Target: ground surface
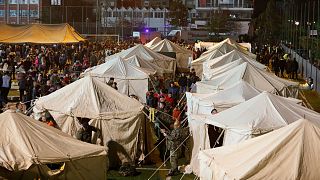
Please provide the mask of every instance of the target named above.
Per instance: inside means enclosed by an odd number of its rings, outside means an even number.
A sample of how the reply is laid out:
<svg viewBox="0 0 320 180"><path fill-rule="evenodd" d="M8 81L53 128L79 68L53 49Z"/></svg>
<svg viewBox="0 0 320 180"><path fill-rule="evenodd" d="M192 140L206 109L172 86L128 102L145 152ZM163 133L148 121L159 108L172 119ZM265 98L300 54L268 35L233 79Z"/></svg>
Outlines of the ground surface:
<svg viewBox="0 0 320 180"><path fill-rule="evenodd" d="M123 177L115 170L108 171L107 178L109 180L148 180L150 177L150 180L180 180L182 176L182 180L195 180L196 178L197 177L192 174L188 175L185 175L181 174L176 176L171 177L167 177L166 175L169 171L170 165L169 161L166 166L167 167L161 167L162 170L156 172L154 176L152 178L151 176L162 163L161 163L154 165L148 165L140 167L137 167L137 171L141 173L140 174L136 176L132 177ZM185 162L184 158L180 158L182 159L179 159L179 165L181 165L185 164Z"/></svg>

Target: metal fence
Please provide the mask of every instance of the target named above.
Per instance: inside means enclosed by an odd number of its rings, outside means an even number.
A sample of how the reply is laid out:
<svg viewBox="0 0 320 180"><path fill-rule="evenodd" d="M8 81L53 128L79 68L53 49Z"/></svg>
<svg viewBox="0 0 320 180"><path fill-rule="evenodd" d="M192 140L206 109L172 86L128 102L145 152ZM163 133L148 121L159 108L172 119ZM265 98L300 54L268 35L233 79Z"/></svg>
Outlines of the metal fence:
<svg viewBox="0 0 320 180"><path fill-rule="evenodd" d="M282 45L283 48L286 53L290 53L291 55L291 57L296 58L299 64L299 68L298 72L306 79L310 77L313 79L314 84L314 88L319 94L320 92L320 69L315 66L308 61L310 60L305 59L293 50L289 48L284 45Z"/></svg>

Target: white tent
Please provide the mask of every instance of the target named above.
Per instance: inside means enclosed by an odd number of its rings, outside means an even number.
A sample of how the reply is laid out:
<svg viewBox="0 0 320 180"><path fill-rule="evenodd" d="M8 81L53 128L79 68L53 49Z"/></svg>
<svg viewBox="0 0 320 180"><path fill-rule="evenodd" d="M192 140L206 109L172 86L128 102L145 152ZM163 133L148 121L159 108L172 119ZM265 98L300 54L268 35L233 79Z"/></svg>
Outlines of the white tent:
<svg viewBox="0 0 320 180"><path fill-rule="evenodd" d="M148 90L148 82L150 76L155 74L155 71L149 70L150 69L141 68L127 61L126 61L119 57L115 57L114 59L111 59L105 63L99 65L93 68L86 70L84 74L92 76L97 77L106 83L112 76L117 83L118 91L126 95L130 95L133 94L139 97L139 100L144 103L146 102L146 94Z"/></svg>
<svg viewBox="0 0 320 180"><path fill-rule="evenodd" d="M310 110L300 105L301 101L293 98L286 98L265 92L264 92L238 105L214 115L194 114L188 115L189 125L192 131L194 142L198 146L194 146L192 153L192 160L190 165L195 173L199 174L199 163L197 159L199 151L211 148L210 147L210 143L208 135L208 130L205 124L210 124L224 129L224 138L223 144L226 145L235 144L252 137L263 134L291 123L292 122L304 117L315 120L320 118L320 114Z"/></svg>
<svg viewBox="0 0 320 180"><path fill-rule="evenodd" d="M209 51L204 52L200 57L196 59L191 62L191 67L195 69L196 72L198 76L202 75L203 67L203 63L211 59L213 59L221 56L236 49L237 48L227 43L222 43L224 44L219 44L216 48Z"/></svg>
<svg viewBox="0 0 320 180"><path fill-rule="evenodd" d="M212 78L209 80L198 82L196 84L196 89L197 93L211 93L218 89L224 89L231 86L237 82L242 79L250 84L259 90L266 91L284 96L296 97L296 92L290 87L297 87L298 83L283 79L278 77L273 74L259 69L254 67L249 63L245 62L241 64L224 72L216 74L211 74ZM228 64L221 68L226 68L225 66L229 66ZM235 64L229 64L233 66Z"/></svg>
<svg viewBox="0 0 320 180"><path fill-rule="evenodd" d="M221 46L225 46L223 45L228 44L234 47L238 50L245 54L246 54L250 57L255 59L256 57L256 55L250 52L247 48L248 47L245 47L235 41L235 40L228 38L220 42L213 45L214 46L209 47L209 50L204 53L205 54L210 53L210 51L221 48Z"/></svg>
<svg viewBox="0 0 320 180"><path fill-rule="evenodd" d="M106 115L106 113L114 114L117 112L140 111L143 107L143 105L134 99L133 99L121 94L98 79L93 77L86 76L46 96L41 97L37 100L35 104L38 109L44 109L52 111L58 112L76 117L83 117L93 119L98 119Z"/></svg>
<svg viewBox="0 0 320 180"><path fill-rule="evenodd" d="M208 42L200 41L202 42L195 43L195 48L199 48L200 49L205 48L210 50L210 49L214 48L215 45L219 43L220 42ZM245 48L247 51L251 52L251 43L238 43L241 47ZM229 38L227 39L232 43Z"/></svg>
<svg viewBox="0 0 320 180"><path fill-rule="evenodd" d="M77 140L55 128L51 127L44 123L35 120L30 117L10 110L0 114L0 127L1 131L0 136L1 141L0 142L0 177L7 179L106 179L107 165L106 152L104 147L99 146L86 143ZM56 174L46 165L60 163L64 164Z"/></svg>
<svg viewBox="0 0 320 180"><path fill-rule="evenodd" d="M197 75L201 75L202 73L203 63L210 60L221 56L234 50L236 50L246 55L250 58L255 59L256 57L257 56L247 51L241 46L233 40L229 39L227 39L218 43L213 46L207 51L202 54L199 58L193 61L192 62L192 67L195 68Z"/></svg>
<svg viewBox="0 0 320 180"><path fill-rule="evenodd" d="M250 63L252 65L257 68L261 70L266 70L267 68L266 66L256 61L237 50L234 50L221 56L213 59L211 59L203 63L203 73L204 75L203 78L207 78L205 77L204 76L209 76L207 75L217 70L215 69L234 61L240 60L242 62L240 63L246 62Z"/></svg>
<svg viewBox="0 0 320 180"><path fill-rule="evenodd" d="M62 125L63 129L70 133L75 133L79 127L76 122L76 118L69 118L72 117L83 117L92 119L91 124L101 130L102 136L102 144L109 147L109 151L118 152L115 154L108 153L110 164L114 165L117 158L121 160L121 162L130 162L136 158L138 147L138 143L141 143L140 129L144 126L144 117L142 112L143 105L135 99L126 96L118 92L106 84L95 78L86 75L85 77L70 84L46 96L39 98L35 103L35 109L45 110L49 110L57 122L59 124L66 123ZM69 134L73 136L76 134Z"/></svg>
<svg viewBox="0 0 320 180"><path fill-rule="evenodd" d="M194 143L192 151L192 159L190 165L194 172L197 174L199 170L197 157L200 150L203 149L210 149L210 141L208 135L208 130L207 125L203 122L193 118L191 114L211 114L211 109L216 108L220 112L225 110L238 104L250 99L259 94L259 91L246 82L241 80L232 86L224 90L215 93L207 94L187 93L188 119L190 129L192 133L192 137Z"/></svg>
<svg viewBox="0 0 320 180"><path fill-rule="evenodd" d="M133 56L138 56L141 60L146 61L147 61L147 64L153 64L153 68L155 68L157 72L157 73L161 74L166 73L174 73L176 68L176 60L167 56L157 53L153 51L147 47L141 44L140 44L126 50L120 52L111 56L107 56L105 60L105 62L116 57L120 57L124 59L127 59L132 57ZM140 67L145 68L150 68L149 66L145 67L145 63L141 63Z"/></svg>
<svg viewBox="0 0 320 180"><path fill-rule="evenodd" d="M261 92L246 82L242 80L241 80L237 82L237 83L230 87L224 90L213 93L205 94L191 93L187 92L186 96L187 98L188 110L188 114L211 114L211 110L215 108L216 109L220 112L241 103L246 101L259 94Z"/></svg>
<svg viewBox="0 0 320 180"><path fill-rule="evenodd" d="M318 152L320 151L320 127L319 122L309 120L301 119L292 124L256 138L248 140L236 145L228 146L201 151L199 155L200 163L200 178L204 180L221 179L227 180L236 179L320 179L320 174L319 170L320 166L320 157Z"/></svg>
<svg viewBox="0 0 320 180"><path fill-rule="evenodd" d="M189 62L192 58L192 51L190 51L174 43L167 39L165 39L155 44L149 48L156 52L172 52L176 53L177 67L182 68L188 68L189 64Z"/></svg>
<svg viewBox="0 0 320 180"><path fill-rule="evenodd" d="M156 37L149 42L145 44L146 47L151 48L152 47L161 41L161 38L157 37Z"/></svg>
<svg viewBox="0 0 320 180"><path fill-rule="evenodd" d="M193 119L201 120L207 124L211 124L218 127L225 128L224 145L235 144L247 139L254 137L273 130L287 125L301 118L306 118L315 121L320 121L320 114L302 106L297 103L301 101L291 98L286 98L271 94L267 92L264 92L259 95L249 100L222 112L215 115L192 115Z"/></svg>

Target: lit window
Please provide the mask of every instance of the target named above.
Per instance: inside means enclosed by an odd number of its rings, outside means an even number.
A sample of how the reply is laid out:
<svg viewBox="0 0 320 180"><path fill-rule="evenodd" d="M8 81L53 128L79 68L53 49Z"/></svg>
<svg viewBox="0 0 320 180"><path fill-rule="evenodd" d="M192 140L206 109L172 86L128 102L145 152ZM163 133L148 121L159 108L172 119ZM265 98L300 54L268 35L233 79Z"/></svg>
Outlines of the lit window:
<svg viewBox="0 0 320 180"><path fill-rule="evenodd" d="M0 10L0 17L4 17L5 12L3 11L5 10Z"/></svg>
<svg viewBox="0 0 320 180"><path fill-rule="evenodd" d="M11 10L9 11L10 17L16 17L17 15L17 11L15 10Z"/></svg>
<svg viewBox="0 0 320 180"><path fill-rule="evenodd" d="M38 11L36 10L30 10L30 17L38 17Z"/></svg>
<svg viewBox="0 0 320 180"><path fill-rule="evenodd" d="M21 16L24 17L28 17L28 10L22 10L21 12Z"/></svg>
<svg viewBox="0 0 320 180"><path fill-rule="evenodd" d="M51 5L62 5L61 2L61 0L51 0Z"/></svg>
<svg viewBox="0 0 320 180"><path fill-rule="evenodd" d="M17 0L9 0L9 4L17 4Z"/></svg>
<svg viewBox="0 0 320 180"><path fill-rule="evenodd" d="M39 0L30 0L30 4L39 4Z"/></svg>

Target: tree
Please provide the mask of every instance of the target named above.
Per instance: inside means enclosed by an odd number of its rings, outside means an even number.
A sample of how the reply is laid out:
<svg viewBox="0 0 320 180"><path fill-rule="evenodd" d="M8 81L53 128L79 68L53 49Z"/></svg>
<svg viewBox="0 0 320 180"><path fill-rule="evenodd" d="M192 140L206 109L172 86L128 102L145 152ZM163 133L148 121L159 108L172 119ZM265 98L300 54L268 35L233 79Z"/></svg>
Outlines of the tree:
<svg viewBox="0 0 320 180"><path fill-rule="evenodd" d="M208 25L208 29L212 32L217 33L215 34L224 33L235 31L238 29L236 24L234 20L231 18L236 18L231 15L229 10L225 10L219 9L218 10L213 12L211 15L210 20Z"/></svg>
<svg viewBox="0 0 320 180"><path fill-rule="evenodd" d="M276 6L276 1L274 0L270 0L267 5L266 10L257 17L257 18L253 19L253 23L255 24L256 28L256 33L258 42L265 43L272 43L270 44L276 43L279 39L280 41L280 37L282 30L288 30L284 28L286 26L285 25L281 23L281 18L279 10Z"/></svg>
<svg viewBox="0 0 320 180"><path fill-rule="evenodd" d="M174 0L170 2L169 9L169 17L168 22L172 25L178 27L187 26L188 24L187 17L188 19L188 8L183 4L181 0Z"/></svg>

